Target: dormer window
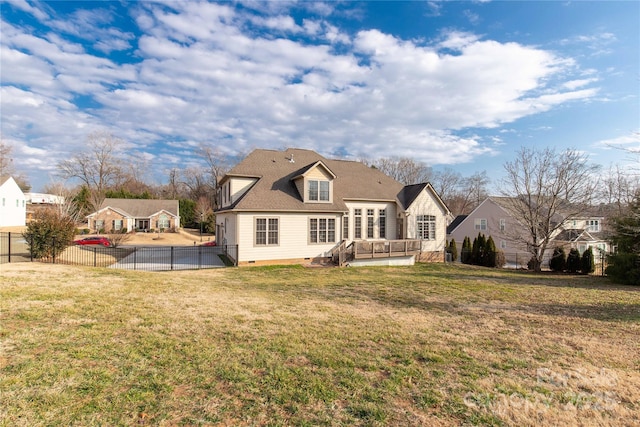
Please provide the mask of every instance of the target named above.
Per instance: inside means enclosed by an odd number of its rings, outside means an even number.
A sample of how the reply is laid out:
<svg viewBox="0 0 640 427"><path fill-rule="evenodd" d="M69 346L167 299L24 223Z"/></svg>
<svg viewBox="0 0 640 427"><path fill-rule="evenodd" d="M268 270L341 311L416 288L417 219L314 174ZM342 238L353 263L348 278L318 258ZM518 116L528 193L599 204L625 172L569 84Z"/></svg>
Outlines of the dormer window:
<svg viewBox="0 0 640 427"><path fill-rule="evenodd" d="M599 220L587 220L587 225L586 229L589 231L594 232L599 232L600 230L600 225Z"/></svg>
<svg viewBox="0 0 640 427"><path fill-rule="evenodd" d="M308 201L330 201L330 185L329 181L319 180L308 180Z"/></svg>

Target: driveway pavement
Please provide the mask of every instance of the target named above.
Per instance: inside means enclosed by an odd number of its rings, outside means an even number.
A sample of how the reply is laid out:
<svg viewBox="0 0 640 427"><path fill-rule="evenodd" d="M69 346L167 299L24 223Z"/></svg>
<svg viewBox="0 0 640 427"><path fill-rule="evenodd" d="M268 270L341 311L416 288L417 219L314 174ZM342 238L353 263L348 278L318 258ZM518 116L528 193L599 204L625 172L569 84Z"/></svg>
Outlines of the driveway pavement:
<svg viewBox="0 0 640 427"><path fill-rule="evenodd" d="M136 251L112 265L108 268L153 271L184 270L210 268L220 268L225 266L219 255L223 253L222 248L216 247L185 246L183 247L138 247Z"/></svg>

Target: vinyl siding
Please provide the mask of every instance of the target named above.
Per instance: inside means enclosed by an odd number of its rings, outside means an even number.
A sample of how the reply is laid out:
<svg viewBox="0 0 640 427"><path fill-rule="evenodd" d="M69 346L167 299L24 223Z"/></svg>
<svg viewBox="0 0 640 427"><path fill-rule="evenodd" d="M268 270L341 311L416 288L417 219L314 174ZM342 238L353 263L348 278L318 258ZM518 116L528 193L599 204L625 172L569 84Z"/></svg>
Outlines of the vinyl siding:
<svg viewBox="0 0 640 427"><path fill-rule="evenodd" d="M231 204L238 200L257 180L254 178L232 178L229 183L230 187L231 200L230 200L229 204Z"/></svg>
<svg viewBox="0 0 640 427"><path fill-rule="evenodd" d="M397 207L396 203L388 202L373 202L347 201L346 204L349 210L349 241L353 241L355 236L355 230L354 209L361 209L362 213L362 238L357 240L379 240L379 211L386 208L386 240L394 240L396 236L396 227ZM367 209L374 209L374 239L367 239Z"/></svg>
<svg viewBox="0 0 640 427"><path fill-rule="evenodd" d="M237 235L238 237L236 219L237 215L233 213L221 213L216 215L216 224L223 228L223 232L224 234L222 238L218 239L219 236L216 236L216 240L218 245L237 245Z"/></svg>
<svg viewBox="0 0 640 427"><path fill-rule="evenodd" d="M8 178L0 187L0 226L24 226L26 222L26 199L24 194L13 178Z"/></svg>
<svg viewBox="0 0 640 427"><path fill-rule="evenodd" d="M239 234L239 262L256 261L279 260L324 257L329 256L330 251L337 245L340 239L341 216L336 214L264 213L239 213L237 217ZM309 218L334 218L336 222L336 242L331 243L309 244ZM254 241L255 237L255 218L279 218L279 240L278 245L266 246L256 246Z"/></svg>
<svg viewBox="0 0 640 427"><path fill-rule="evenodd" d="M446 213L442 205L436 201L429 191L422 191L405 212L409 215L406 219L407 235L408 240L417 238L417 215L432 215L436 217L436 227L435 240L424 240L422 244L423 251L439 251L444 250L446 243Z"/></svg>
<svg viewBox="0 0 640 427"><path fill-rule="evenodd" d="M502 208L490 199L487 199L466 218L453 231L450 237L456 240L456 244L460 252L465 237L469 237L472 242L480 233L484 234L487 238L491 236L495 242L496 246L506 253L520 251L526 251L526 246L517 243L518 239L522 241L523 237L518 238L517 236L525 232L522 225L520 224ZM479 230L475 229L475 223L476 219L487 219L487 230ZM503 232L500 228L500 219L505 219L505 228ZM506 248L499 248L502 241L506 244Z"/></svg>

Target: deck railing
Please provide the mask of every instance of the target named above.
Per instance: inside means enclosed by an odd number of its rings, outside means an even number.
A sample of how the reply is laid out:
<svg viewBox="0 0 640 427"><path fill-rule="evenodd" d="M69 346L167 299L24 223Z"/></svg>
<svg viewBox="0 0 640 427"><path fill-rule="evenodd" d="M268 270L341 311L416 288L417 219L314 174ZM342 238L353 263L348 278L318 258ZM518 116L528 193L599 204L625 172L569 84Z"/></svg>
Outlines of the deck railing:
<svg viewBox="0 0 640 427"><path fill-rule="evenodd" d="M384 241L355 241L353 247L353 257L356 259L371 258L394 257L415 255L421 252L421 240L386 240Z"/></svg>

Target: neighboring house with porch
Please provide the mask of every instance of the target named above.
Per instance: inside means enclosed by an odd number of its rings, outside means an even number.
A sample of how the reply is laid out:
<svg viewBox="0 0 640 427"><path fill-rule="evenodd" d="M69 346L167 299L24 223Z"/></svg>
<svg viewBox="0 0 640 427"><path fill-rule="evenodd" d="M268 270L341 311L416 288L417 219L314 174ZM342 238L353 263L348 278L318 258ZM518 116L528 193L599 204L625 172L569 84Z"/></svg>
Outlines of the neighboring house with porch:
<svg viewBox="0 0 640 427"><path fill-rule="evenodd" d="M328 159L313 151L300 149L281 151L257 149L220 179L218 187L218 208L216 212L216 239L219 245L238 245L238 265L285 263L327 263L333 260L343 264L391 264L412 263L416 260L445 261L446 227L451 213L429 183L405 186L374 168L369 167L360 162Z"/></svg>
<svg viewBox="0 0 640 427"><path fill-rule="evenodd" d="M530 238L525 225L518 218L518 214L513 207L515 199L504 197L492 197L487 198L473 211L468 216L456 218L448 230L448 240L455 239L457 249L460 253L464 238L469 237L472 241L481 233L487 237L492 236L497 249L503 251L508 265L515 266L526 266L530 256L526 242ZM557 228L552 235L545 256L545 261L549 258L555 247L564 246L567 252L572 248L576 248L582 253L591 246L597 259L599 251L609 252L611 248L602 227L605 218L596 212L587 212L581 217L568 217L557 214L553 219Z"/></svg>
<svg viewBox="0 0 640 427"><path fill-rule="evenodd" d="M125 229L129 231L175 231L180 227L179 204L178 200L129 199L106 198L102 203L99 210L87 216L89 229L97 233L117 232Z"/></svg>
<svg viewBox="0 0 640 427"><path fill-rule="evenodd" d="M26 199L24 193L16 182L12 176L2 176L0 179L0 227L10 227L25 226L26 222Z"/></svg>
<svg viewBox="0 0 640 427"><path fill-rule="evenodd" d="M592 209L587 211L582 215L570 218L563 223L562 229L554 238L554 246L563 246L566 252L573 248L577 249L581 254L591 246L597 264L607 253L614 252L609 233L605 227L606 219L605 213L601 212L596 209Z"/></svg>

